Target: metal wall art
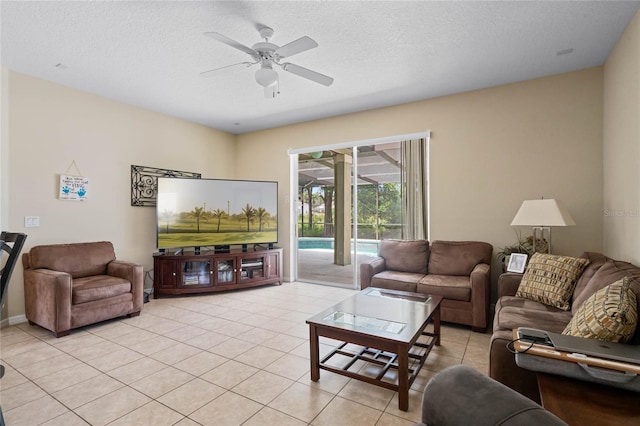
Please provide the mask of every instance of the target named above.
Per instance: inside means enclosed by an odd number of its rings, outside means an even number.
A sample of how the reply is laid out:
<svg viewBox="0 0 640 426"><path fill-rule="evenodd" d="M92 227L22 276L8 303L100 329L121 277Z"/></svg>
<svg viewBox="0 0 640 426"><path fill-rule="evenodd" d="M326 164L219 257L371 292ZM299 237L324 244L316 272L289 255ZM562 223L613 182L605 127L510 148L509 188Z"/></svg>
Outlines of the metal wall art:
<svg viewBox="0 0 640 426"><path fill-rule="evenodd" d="M131 165L131 206L156 206L157 188L157 177L188 178L201 178L201 174L197 173L171 170L135 165Z"/></svg>

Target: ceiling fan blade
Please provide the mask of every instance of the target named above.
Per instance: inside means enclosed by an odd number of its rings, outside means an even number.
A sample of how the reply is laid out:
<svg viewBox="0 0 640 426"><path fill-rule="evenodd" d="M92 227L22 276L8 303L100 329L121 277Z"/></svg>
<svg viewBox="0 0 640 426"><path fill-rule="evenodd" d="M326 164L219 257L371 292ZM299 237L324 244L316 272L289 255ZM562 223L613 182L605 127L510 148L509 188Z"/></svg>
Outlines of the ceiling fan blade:
<svg viewBox="0 0 640 426"><path fill-rule="evenodd" d="M284 70L294 74L318 83L326 86L330 86L334 80L333 78L317 72L308 69L294 64L289 63L285 63L281 65Z"/></svg>
<svg viewBox="0 0 640 426"><path fill-rule="evenodd" d="M214 39L246 53L250 55L258 55L258 52L226 36L216 32L206 32L205 35Z"/></svg>
<svg viewBox="0 0 640 426"><path fill-rule="evenodd" d="M236 67L240 67L238 66L242 65L246 68L247 68L251 66L255 64L251 62L240 62L242 63L238 63L225 66L210 70L200 73L200 76L203 77L207 78L215 75L220 71L226 69Z"/></svg>
<svg viewBox="0 0 640 426"><path fill-rule="evenodd" d="M289 57L313 48L318 47L318 44L312 39L306 36L304 36L283 46L273 52L281 58Z"/></svg>

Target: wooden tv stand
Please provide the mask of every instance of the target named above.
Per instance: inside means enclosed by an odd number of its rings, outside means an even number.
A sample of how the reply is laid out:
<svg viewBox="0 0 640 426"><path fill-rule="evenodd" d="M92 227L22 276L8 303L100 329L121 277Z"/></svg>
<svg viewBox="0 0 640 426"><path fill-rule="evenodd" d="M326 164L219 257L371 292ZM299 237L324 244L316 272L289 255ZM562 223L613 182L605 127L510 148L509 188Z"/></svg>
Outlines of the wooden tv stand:
<svg viewBox="0 0 640 426"><path fill-rule="evenodd" d="M268 250L251 250L247 251L235 250L226 253L204 252L197 254L193 252L186 252L182 254L154 254L154 292L155 298L168 296L211 292L253 287L267 284L282 283L282 249L270 249Z"/></svg>

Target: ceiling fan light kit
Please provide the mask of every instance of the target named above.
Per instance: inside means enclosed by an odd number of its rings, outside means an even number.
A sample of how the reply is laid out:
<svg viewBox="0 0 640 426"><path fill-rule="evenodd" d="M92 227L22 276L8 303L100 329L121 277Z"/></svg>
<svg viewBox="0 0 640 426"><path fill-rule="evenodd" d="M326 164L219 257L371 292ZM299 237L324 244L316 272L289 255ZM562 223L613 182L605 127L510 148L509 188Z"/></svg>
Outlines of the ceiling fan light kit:
<svg viewBox="0 0 640 426"><path fill-rule="evenodd" d="M265 98L275 98L279 92L277 88L279 81L279 74L272 68L275 64L285 71L329 87L334 82L333 78L297 65L289 63L280 63L281 59L318 47L317 43L309 37L304 36L281 47L269 42L274 32L270 27L264 27L259 30L260 36L266 41L256 43L252 47L248 47L228 37L216 32L207 32L205 35L250 55L254 62L242 62L202 72L200 76L211 77L221 70L241 65L247 68L260 63L260 67L255 74L256 83L264 87Z"/></svg>
<svg viewBox="0 0 640 426"><path fill-rule="evenodd" d="M267 66L263 65L260 69L256 70L255 77L257 83L264 87L268 87L272 86L276 84L278 80L278 74L270 67L272 66Z"/></svg>

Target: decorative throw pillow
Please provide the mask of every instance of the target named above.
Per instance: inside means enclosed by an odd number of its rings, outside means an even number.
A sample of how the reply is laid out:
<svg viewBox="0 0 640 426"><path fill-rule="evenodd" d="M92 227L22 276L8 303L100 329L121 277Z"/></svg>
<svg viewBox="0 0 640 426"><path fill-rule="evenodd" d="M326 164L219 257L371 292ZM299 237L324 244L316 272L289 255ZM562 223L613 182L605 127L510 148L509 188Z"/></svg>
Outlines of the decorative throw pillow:
<svg viewBox="0 0 640 426"><path fill-rule="evenodd" d="M630 288L631 281L628 277L624 278L597 291L585 301L575 314L563 332L564 334L613 342L627 343L633 336L638 322L636 294Z"/></svg>
<svg viewBox="0 0 640 426"><path fill-rule="evenodd" d="M577 279L589 261L583 258L536 253L531 257L515 296L532 300L564 310L568 310L570 306L569 301L572 295Z"/></svg>

